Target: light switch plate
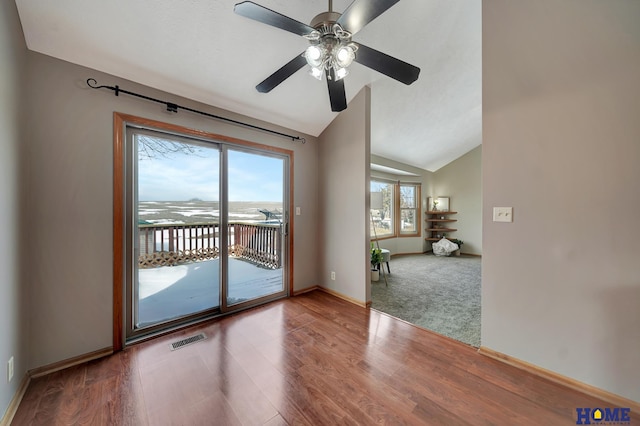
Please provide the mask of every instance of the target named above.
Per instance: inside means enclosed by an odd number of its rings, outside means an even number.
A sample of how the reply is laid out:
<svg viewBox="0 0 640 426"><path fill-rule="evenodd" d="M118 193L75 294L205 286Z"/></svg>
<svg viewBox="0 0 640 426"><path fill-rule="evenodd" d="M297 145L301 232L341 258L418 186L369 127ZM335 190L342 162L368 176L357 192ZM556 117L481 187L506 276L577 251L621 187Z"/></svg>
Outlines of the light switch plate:
<svg viewBox="0 0 640 426"><path fill-rule="evenodd" d="M513 207L493 207L493 222L513 222Z"/></svg>

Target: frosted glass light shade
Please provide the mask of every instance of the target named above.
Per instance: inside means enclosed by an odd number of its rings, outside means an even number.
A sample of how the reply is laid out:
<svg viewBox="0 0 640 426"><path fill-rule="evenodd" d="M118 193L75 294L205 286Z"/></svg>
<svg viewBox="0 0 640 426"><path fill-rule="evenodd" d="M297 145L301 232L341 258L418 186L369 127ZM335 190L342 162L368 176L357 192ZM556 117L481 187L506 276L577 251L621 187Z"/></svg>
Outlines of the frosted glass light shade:
<svg viewBox="0 0 640 426"><path fill-rule="evenodd" d="M312 67L319 67L322 65L323 61L324 52L322 48L316 45L310 45L305 51L304 56L308 64Z"/></svg>
<svg viewBox="0 0 640 426"><path fill-rule="evenodd" d="M323 75L323 73L321 69L316 67L312 67L309 71L310 75L319 80L321 80Z"/></svg>
<svg viewBox="0 0 640 426"><path fill-rule="evenodd" d="M346 68L340 68L335 71L335 78L337 82L347 76L349 72L348 71Z"/></svg>
<svg viewBox="0 0 640 426"><path fill-rule="evenodd" d="M338 50L336 54L336 62L339 67L345 68L349 66L355 58L354 49L349 45L341 46Z"/></svg>

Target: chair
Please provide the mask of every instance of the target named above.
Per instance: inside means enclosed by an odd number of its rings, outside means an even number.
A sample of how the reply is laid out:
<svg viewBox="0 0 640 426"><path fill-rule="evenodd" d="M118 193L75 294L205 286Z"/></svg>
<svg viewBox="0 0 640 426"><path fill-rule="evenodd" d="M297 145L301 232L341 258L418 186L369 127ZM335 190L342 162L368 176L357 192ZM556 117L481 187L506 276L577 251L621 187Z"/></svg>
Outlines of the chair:
<svg viewBox="0 0 640 426"><path fill-rule="evenodd" d="M382 258L382 262L386 263L388 272L390 275L390 268L389 264L390 258L390 251L387 249L379 249L381 250ZM378 269L380 269L380 264L378 264Z"/></svg>

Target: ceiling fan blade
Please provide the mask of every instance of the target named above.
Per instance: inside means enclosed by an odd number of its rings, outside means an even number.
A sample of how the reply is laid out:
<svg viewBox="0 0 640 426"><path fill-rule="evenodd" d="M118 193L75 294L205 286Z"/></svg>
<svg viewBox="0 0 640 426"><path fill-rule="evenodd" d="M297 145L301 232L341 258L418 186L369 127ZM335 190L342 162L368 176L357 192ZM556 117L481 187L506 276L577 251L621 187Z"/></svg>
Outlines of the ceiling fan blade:
<svg viewBox="0 0 640 426"><path fill-rule="evenodd" d="M301 55L297 55L297 56L260 83L256 87L257 91L265 94L269 92L289 77L306 65L306 59Z"/></svg>
<svg viewBox="0 0 640 426"><path fill-rule="evenodd" d="M314 30L312 27L269 9L259 5L250 1L245 1L234 5L234 12L240 15L289 32L302 36L309 34Z"/></svg>
<svg viewBox="0 0 640 426"><path fill-rule="evenodd" d="M358 47L355 56L355 61L390 77L396 80L408 85L417 80L421 69L405 62L390 56L361 44L355 43Z"/></svg>
<svg viewBox="0 0 640 426"><path fill-rule="evenodd" d="M339 112L347 108L346 93L345 95L344 80L342 79L336 81L334 72L332 67L326 71L326 77L332 112Z"/></svg>
<svg viewBox="0 0 640 426"><path fill-rule="evenodd" d="M365 26L401 0L354 0L342 14L337 22L343 29L349 32L353 35L359 31Z"/></svg>

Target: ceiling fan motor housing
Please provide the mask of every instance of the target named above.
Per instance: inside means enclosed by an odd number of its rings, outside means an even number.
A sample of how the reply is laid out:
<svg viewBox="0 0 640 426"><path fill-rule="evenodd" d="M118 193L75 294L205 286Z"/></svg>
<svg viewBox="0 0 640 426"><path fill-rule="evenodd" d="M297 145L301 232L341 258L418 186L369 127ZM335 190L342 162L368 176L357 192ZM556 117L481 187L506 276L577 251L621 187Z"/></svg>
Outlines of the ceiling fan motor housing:
<svg viewBox="0 0 640 426"><path fill-rule="evenodd" d="M341 15L340 13L336 12L323 12L314 17L309 25L319 31L323 36L326 31L331 32L334 24L335 24Z"/></svg>

